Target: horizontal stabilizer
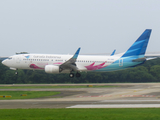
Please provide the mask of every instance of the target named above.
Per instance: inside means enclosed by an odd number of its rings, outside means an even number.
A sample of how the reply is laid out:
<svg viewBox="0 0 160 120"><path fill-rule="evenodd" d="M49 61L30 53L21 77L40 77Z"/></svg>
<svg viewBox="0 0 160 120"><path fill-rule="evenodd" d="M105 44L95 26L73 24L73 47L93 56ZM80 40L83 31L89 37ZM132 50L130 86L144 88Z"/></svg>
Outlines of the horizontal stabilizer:
<svg viewBox="0 0 160 120"><path fill-rule="evenodd" d="M134 62L142 62L146 60L146 58L144 57L142 58L140 58L132 60Z"/></svg>

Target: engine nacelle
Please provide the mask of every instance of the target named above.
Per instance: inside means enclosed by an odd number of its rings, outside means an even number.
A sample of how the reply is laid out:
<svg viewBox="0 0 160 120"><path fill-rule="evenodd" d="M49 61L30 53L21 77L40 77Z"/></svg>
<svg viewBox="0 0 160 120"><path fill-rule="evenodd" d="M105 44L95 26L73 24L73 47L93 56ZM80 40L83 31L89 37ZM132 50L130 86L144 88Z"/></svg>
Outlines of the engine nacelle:
<svg viewBox="0 0 160 120"><path fill-rule="evenodd" d="M46 65L45 68L45 72L48 73L53 73L51 74L55 73L59 73L59 66L51 65Z"/></svg>

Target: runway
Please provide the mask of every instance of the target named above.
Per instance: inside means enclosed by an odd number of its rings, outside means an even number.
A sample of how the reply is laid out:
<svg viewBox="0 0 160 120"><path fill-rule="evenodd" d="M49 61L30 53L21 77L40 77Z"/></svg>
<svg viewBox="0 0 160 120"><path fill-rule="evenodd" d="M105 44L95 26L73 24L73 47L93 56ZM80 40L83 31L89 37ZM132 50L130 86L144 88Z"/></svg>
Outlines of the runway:
<svg viewBox="0 0 160 120"><path fill-rule="evenodd" d="M33 89L0 89L2 91L11 91L9 90L16 91L23 91L21 90L28 91L59 91L62 93L56 98L45 98L33 99L13 100L0 100L0 109L6 109L27 108L160 108L160 83L118 83L114 84L102 84L105 85L109 85L114 86L116 87L100 88L51 88L47 88L41 89L43 88L37 89L39 88ZM86 84L77 84L80 85L88 85ZM95 85L103 85L101 84L92 84ZM48 84L48 86L50 85L54 85L52 84ZM78 85L76 84L71 84L73 85ZM67 85L65 84L60 84L63 85Z"/></svg>

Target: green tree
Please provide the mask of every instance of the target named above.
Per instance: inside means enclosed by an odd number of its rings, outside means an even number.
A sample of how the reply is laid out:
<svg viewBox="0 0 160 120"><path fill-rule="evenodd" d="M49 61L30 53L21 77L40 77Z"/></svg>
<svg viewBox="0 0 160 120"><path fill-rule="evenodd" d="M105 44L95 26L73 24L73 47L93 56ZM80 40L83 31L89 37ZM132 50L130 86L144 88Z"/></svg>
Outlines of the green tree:
<svg viewBox="0 0 160 120"><path fill-rule="evenodd" d="M156 79L156 81L160 81L160 65L155 65L151 67L150 72Z"/></svg>

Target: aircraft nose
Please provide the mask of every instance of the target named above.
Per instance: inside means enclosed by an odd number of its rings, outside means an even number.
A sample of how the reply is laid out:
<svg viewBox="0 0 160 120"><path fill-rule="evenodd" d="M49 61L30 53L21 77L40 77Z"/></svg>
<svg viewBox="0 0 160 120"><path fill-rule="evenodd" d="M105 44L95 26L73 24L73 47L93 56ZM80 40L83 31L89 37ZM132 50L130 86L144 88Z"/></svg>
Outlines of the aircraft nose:
<svg viewBox="0 0 160 120"><path fill-rule="evenodd" d="M7 60L3 60L2 63L3 65L7 66Z"/></svg>

